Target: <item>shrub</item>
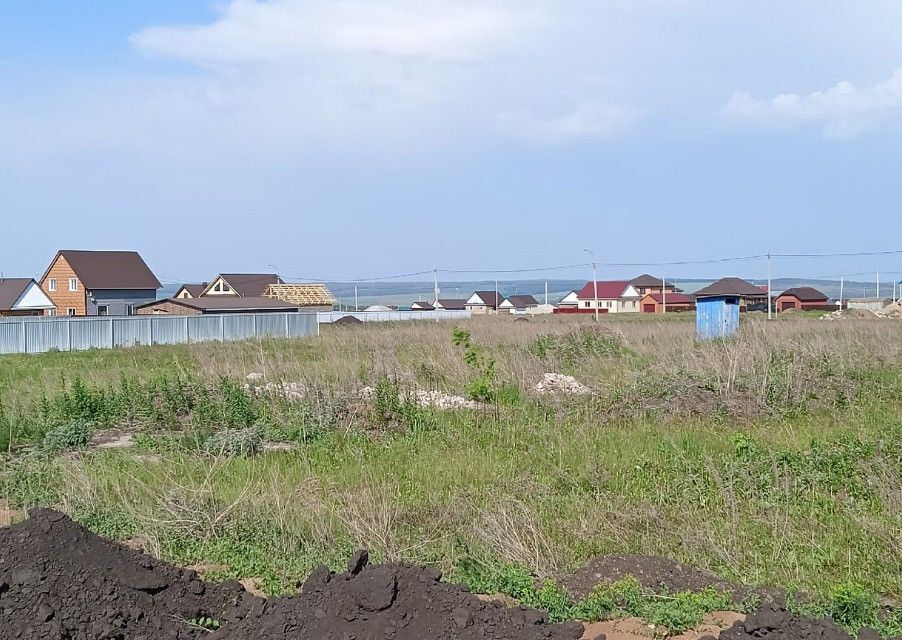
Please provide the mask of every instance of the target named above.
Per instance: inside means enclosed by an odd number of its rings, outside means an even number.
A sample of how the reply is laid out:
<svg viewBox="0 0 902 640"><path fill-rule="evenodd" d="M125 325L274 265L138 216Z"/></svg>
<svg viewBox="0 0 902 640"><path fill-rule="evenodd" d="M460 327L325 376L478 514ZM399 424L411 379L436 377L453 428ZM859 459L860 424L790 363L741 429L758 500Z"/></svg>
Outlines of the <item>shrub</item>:
<svg viewBox="0 0 902 640"><path fill-rule="evenodd" d="M472 400L482 402L492 402L496 399L495 376L495 360L485 354L482 347L473 343L470 332L455 327L452 334L452 344L462 350L464 360L473 372L473 376L467 384L466 391L468 397Z"/></svg>
<svg viewBox="0 0 902 640"><path fill-rule="evenodd" d="M93 424L83 420L75 420L65 424L56 426L47 431L44 437L40 448L44 453L51 454L60 453L72 449L80 448L86 446L90 440L93 430Z"/></svg>
<svg viewBox="0 0 902 640"><path fill-rule="evenodd" d="M231 429L212 434L205 441L203 447L205 452L209 454L230 457L252 457L262 452L264 441L265 429L261 424L241 429Z"/></svg>

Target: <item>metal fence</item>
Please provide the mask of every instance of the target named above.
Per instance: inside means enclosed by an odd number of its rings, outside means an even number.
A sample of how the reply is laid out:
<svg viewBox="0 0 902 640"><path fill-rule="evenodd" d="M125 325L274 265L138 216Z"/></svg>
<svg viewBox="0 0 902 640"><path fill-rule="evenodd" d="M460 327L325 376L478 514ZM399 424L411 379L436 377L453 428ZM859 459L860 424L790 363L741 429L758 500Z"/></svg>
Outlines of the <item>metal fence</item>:
<svg viewBox="0 0 902 640"><path fill-rule="evenodd" d="M352 316L364 322L389 322L419 320L430 320L434 322L440 320L451 320L469 318L472 312L466 310L452 310L438 309L427 311L373 311L345 312L335 311L318 313L318 323L323 324L330 324L344 317Z"/></svg>
<svg viewBox="0 0 902 640"><path fill-rule="evenodd" d="M0 318L0 354L21 353L40 353L54 350L67 351L160 344L178 344L211 341L232 341L263 337L299 338L318 335L317 315L312 313L268 313L264 314L229 314L182 316L78 317L51 318L27 317L14 317Z"/></svg>

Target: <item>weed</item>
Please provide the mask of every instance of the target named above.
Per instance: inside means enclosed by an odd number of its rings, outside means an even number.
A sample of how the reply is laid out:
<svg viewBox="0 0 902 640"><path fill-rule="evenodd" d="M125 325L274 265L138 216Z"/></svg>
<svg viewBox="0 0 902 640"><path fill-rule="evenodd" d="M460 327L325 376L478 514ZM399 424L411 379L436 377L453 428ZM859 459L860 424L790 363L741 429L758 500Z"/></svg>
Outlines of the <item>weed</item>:
<svg viewBox="0 0 902 640"><path fill-rule="evenodd" d="M75 419L75 420L53 427L45 434L40 449L47 454L55 454L86 446L89 442L95 425L83 419Z"/></svg>
<svg viewBox="0 0 902 640"><path fill-rule="evenodd" d="M463 352L463 359L473 373L466 386L467 396L472 400L483 402L492 402L496 399L495 378L495 359L485 354L483 347L473 343L470 332L456 327L452 334L452 344Z"/></svg>

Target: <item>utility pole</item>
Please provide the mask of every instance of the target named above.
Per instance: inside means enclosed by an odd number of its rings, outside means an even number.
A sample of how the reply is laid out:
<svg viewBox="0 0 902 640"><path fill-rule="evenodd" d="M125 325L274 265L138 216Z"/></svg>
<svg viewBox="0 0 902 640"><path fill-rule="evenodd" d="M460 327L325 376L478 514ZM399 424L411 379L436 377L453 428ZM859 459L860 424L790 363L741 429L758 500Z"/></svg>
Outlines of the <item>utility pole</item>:
<svg viewBox="0 0 902 640"><path fill-rule="evenodd" d="M594 319L597 323L599 319L598 292L597 283L597 265L594 253L588 249L583 250L591 257L592 263L593 280L594 298Z"/></svg>
<svg viewBox="0 0 902 640"><path fill-rule="evenodd" d="M767 316L769 320L772 319L772 315L771 302L772 298L771 279L771 255L769 252L767 255L767 276L768 280L767 285Z"/></svg>
<svg viewBox="0 0 902 640"><path fill-rule="evenodd" d="M548 283L546 279L545 284L545 289L544 304L547 308L548 302Z"/></svg>
<svg viewBox="0 0 902 640"><path fill-rule="evenodd" d="M879 301L880 299L880 286L879 265L876 271L876 300Z"/></svg>
<svg viewBox="0 0 902 640"><path fill-rule="evenodd" d="M666 277L662 277L662 313L666 313L666 294L667 292Z"/></svg>
<svg viewBox="0 0 902 640"><path fill-rule="evenodd" d="M839 307L841 309L843 308L843 304L844 282L844 276L841 276L840 286Z"/></svg>
<svg viewBox="0 0 902 640"><path fill-rule="evenodd" d="M496 315L498 312L498 297L499 291L498 282L496 278L495 283L495 293L494 298L495 298L493 303Z"/></svg>
<svg viewBox="0 0 902 640"><path fill-rule="evenodd" d="M435 268L433 269L434 279L434 304L438 302L439 296L439 291L437 275L438 270Z"/></svg>
<svg viewBox="0 0 902 640"><path fill-rule="evenodd" d="M355 283L354 287L355 307L355 312L359 311L358 296L358 286L356 282Z"/></svg>

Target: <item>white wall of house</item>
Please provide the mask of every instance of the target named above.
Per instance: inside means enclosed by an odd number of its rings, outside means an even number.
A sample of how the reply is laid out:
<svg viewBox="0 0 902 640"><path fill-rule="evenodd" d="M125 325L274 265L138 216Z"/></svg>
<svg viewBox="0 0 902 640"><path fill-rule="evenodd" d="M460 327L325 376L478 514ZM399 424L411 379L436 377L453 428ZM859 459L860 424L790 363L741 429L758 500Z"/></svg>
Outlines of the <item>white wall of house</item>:
<svg viewBox="0 0 902 640"><path fill-rule="evenodd" d="M227 284L223 278L217 277L207 288L203 295L237 295L237 293Z"/></svg>
<svg viewBox="0 0 902 640"><path fill-rule="evenodd" d="M47 296L36 282L31 282L26 288L22 294L11 309L15 311L42 310L55 308L53 301Z"/></svg>

